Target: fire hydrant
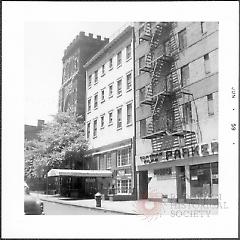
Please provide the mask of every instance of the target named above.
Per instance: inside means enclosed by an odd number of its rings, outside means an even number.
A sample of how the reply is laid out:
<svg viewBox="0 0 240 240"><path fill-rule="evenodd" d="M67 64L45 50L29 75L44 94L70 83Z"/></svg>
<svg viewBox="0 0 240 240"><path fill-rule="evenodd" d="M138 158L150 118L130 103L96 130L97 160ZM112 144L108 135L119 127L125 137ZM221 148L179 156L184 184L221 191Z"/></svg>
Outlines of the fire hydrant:
<svg viewBox="0 0 240 240"><path fill-rule="evenodd" d="M100 194L99 192L95 194L96 206L97 207L101 207L101 201L102 197L101 192Z"/></svg>

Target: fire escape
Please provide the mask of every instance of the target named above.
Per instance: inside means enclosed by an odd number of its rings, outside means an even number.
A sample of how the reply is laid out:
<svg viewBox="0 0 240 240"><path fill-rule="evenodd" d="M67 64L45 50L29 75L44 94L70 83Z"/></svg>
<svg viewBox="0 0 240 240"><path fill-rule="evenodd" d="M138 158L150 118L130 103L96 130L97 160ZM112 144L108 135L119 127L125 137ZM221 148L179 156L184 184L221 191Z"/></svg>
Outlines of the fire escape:
<svg viewBox="0 0 240 240"><path fill-rule="evenodd" d="M151 117L147 119L145 132L144 136L140 136L144 139L155 139L164 136L169 136L180 138L185 138L187 134L194 135L195 137L195 133L186 129L186 125L183 119L183 113L181 104L185 94L190 95L192 94L182 91L181 83L178 76L176 66L176 62L178 58L178 49L173 29L174 22L162 22L156 23L154 27L153 27L151 22L144 23L144 30L139 38L149 42L149 51L145 58L145 65L139 70L150 73L151 81L146 89L144 98L140 103L151 106Z"/></svg>

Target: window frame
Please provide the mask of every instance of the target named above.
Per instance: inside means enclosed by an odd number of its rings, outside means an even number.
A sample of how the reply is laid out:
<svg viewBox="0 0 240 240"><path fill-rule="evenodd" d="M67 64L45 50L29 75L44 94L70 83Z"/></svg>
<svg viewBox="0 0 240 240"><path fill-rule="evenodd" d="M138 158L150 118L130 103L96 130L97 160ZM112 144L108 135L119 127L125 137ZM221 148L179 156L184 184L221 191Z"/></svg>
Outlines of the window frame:
<svg viewBox="0 0 240 240"><path fill-rule="evenodd" d="M102 89L101 90L101 103L105 102L105 88L104 88Z"/></svg>
<svg viewBox="0 0 240 240"><path fill-rule="evenodd" d="M207 95L207 100L208 114L209 117L214 115L215 114L214 111L214 100L213 93L211 93ZM210 97L211 95L211 99L209 99Z"/></svg>
<svg viewBox="0 0 240 240"><path fill-rule="evenodd" d="M92 75L91 73L88 77L88 88L89 90L92 86Z"/></svg>
<svg viewBox="0 0 240 240"><path fill-rule="evenodd" d="M178 38L179 50L182 51L187 48L187 31L185 27L183 30L182 28L182 30L178 32Z"/></svg>
<svg viewBox="0 0 240 240"><path fill-rule="evenodd" d="M188 85L189 84L190 74L189 64L187 64L181 67L181 87L184 87ZM184 78L183 80L183 71L184 69L188 69L188 78ZM185 82L183 82L184 79Z"/></svg>
<svg viewBox="0 0 240 240"><path fill-rule="evenodd" d="M113 69L113 57L109 59L109 71ZM111 64L110 65L110 63L111 63Z"/></svg>
<svg viewBox="0 0 240 240"><path fill-rule="evenodd" d="M122 50L118 52L117 55L117 68L121 67L122 65ZM119 57L120 55L120 59Z"/></svg>
<svg viewBox="0 0 240 240"><path fill-rule="evenodd" d="M88 140L90 138L91 126L91 121L90 121L88 122L87 123L87 131L86 131L87 133L86 136Z"/></svg>
<svg viewBox="0 0 240 240"><path fill-rule="evenodd" d="M97 118L96 118L93 120L93 138L97 138ZM95 123L96 123L96 126L95 126ZM96 128L95 127L96 127Z"/></svg>
<svg viewBox="0 0 240 240"><path fill-rule="evenodd" d="M211 73L210 62L210 58L209 53L208 53L204 55L204 68L205 74L207 74Z"/></svg>
<svg viewBox="0 0 240 240"><path fill-rule="evenodd" d="M101 114L103 115L100 115L100 129L104 129L105 127L105 114ZM103 121L102 122L102 120L103 120ZM103 123L103 124L102 125L102 123Z"/></svg>
<svg viewBox="0 0 240 240"><path fill-rule="evenodd" d="M117 108L117 130L118 130L122 129L122 118L123 120L122 115L122 106L121 106ZM119 110L121 114L120 127L119 125Z"/></svg>
<svg viewBox="0 0 240 240"><path fill-rule="evenodd" d="M133 104L134 103L130 102L126 104L127 108L127 115L126 113L127 117L127 126L131 126L133 122ZM131 106L131 116L130 114L131 118L131 120L132 121L128 122L128 115L129 117L128 112L129 114L128 109L129 111L128 106Z"/></svg>
<svg viewBox="0 0 240 240"><path fill-rule="evenodd" d="M130 44L126 46L126 62L130 60L132 57L132 47L131 42ZM130 52L129 49L128 48L130 48ZM129 55L131 56L128 56Z"/></svg>
<svg viewBox="0 0 240 240"><path fill-rule="evenodd" d="M110 110L108 113L108 126L114 125L113 124L113 110ZM111 123L110 120L110 113L111 115Z"/></svg>
<svg viewBox="0 0 240 240"><path fill-rule="evenodd" d="M117 194L126 195L131 195L132 191L132 179L128 178L126 179L117 179ZM127 192L123 192L123 186L122 188L123 182L123 181L127 181L127 186L126 188Z"/></svg>
<svg viewBox="0 0 240 240"><path fill-rule="evenodd" d="M108 87L108 95L109 99L113 97L113 82L109 84ZM110 87L112 87L111 96L110 93Z"/></svg>
<svg viewBox="0 0 240 240"><path fill-rule="evenodd" d="M205 22L200 22L201 28L201 32L203 35L207 33L207 23Z"/></svg>
<svg viewBox="0 0 240 240"><path fill-rule="evenodd" d="M89 97L87 103L87 113L91 113L91 101L92 97ZM89 103L90 103L90 104L89 105Z"/></svg>
<svg viewBox="0 0 240 240"><path fill-rule="evenodd" d="M126 90L127 92L132 90L132 71L131 71L127 73L126 76ZM128 77L130 74L131 78L130 81L131 79L131 85L129 89L128 86Z"/></svg>
<svg viewBox="0 0 240 240"><path fill-rule="evenodd" d="M193 122L192 110L192 106L191 101L187 102L182 105L183 116L183 120L184 124L192 124Z"/></svg>
<svg viewBox="0 0 240 240"><path fill-rule="evenodd" d="M95 86L98 82L98 70L95 70L94 73L94 84Z"/></svg>
<svg viewBox="0 0 240 240"><path fill-rule="evenodd" d="M138 68L139 72L138 70L139 75L143 74L143 70L142 72L140 69L144 67L145 63L145 57L147 56L144 55L142 56L138 59L138 67L139 69ZM140 68L141 59L143 59L143 66L141 67Z"/></svg>
<svg viewBox="0 0 240 240"><path fill-rule="evenodd" d="M105 69L105 64L102 64L101 69L102 70L101 73L101 77L102 77L106 74Z"/></svg>
<svg viewBox="0 0 240 240"><path fill-rule="evenodd" d="M117 79L117 97L123 96L122 95L122 89L123 91L122 86L122 78L123 77ZM119 84L121 81L121 90L120 88L121 92L119 92Z"/></svg>
<svg viewBox="0 0 240 240"><path fill-rule="evenodd" d="M98 109L98 96L98 92L94 94L94 110ZM96 97L97 99L96 98L97 101L95 101L95 99ZM95 103L96 103L96 104L95 105Z"/></svg>

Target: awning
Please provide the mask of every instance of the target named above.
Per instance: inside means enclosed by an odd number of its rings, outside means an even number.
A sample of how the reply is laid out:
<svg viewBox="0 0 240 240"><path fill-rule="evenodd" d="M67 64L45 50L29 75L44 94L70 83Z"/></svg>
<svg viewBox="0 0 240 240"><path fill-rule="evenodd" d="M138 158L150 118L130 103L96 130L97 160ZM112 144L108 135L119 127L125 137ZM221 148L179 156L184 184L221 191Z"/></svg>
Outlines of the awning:
<svg viewBox="0 0 240 240"><path fill-rule="evenodd" d="M81 177L112 177L112 172L108 170L80 170L62 169L51 169L48 173L48 177L55 176L64 176Z"/></svg>

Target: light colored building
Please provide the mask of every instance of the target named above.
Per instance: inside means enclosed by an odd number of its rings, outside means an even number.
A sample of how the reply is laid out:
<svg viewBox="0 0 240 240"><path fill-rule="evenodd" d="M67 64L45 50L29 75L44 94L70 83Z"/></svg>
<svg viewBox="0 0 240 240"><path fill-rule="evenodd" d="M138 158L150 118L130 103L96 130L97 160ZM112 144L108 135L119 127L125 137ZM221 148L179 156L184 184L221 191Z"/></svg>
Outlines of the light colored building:
<svg viewBox="0 0 240 240"><path fill-rule="evenodd" d="M104 47L84 65L86 72L86 137L89 143L89 149L88 154L89 158L86 168L104 170L104 169L111 170L113 174L113 178L101 178L93 179L87 184L86 189L95 188L107 197L112 197L113 199L122 200L132 199L134 194L134 165L133 156L134 118L133 60L133 28L129 26Z"/></svg>
<svg viewBox="0 0 240 240"><path fill-rule="evenodd" d="M218 22L213 22L145 22L135 24L136 43L135 47L136 89L136 164L138 188L138 198L161 199L165 198L171 201L197 202L201 201L210 202L217 202L218 196Z"/></svg>

